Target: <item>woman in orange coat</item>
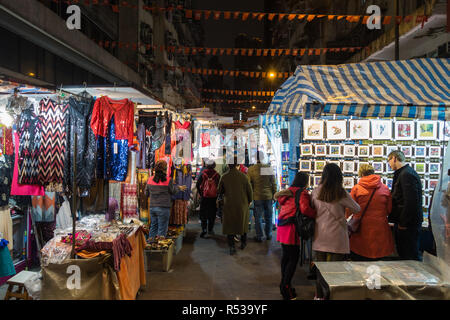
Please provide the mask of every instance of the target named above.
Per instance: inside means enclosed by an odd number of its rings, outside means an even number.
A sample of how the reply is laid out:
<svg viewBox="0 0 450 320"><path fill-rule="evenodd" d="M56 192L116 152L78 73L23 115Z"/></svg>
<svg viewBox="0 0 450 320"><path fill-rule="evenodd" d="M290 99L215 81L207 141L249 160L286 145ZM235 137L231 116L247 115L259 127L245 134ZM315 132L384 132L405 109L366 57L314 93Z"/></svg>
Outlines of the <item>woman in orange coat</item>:
<svg viewBox="0 0 450 320"><path fill-rule="evenodd" d="M359 204L363 211L366 206L374 189L375 191L373 197L362 218L359 230L350 236L350 248L352 260L360 260L364 261L377 260L388 256L394 253L394 243L392 234L387 217L391 213L392 205L392 199L391 194L387 186L382 183L380 176L374 174L374 170L372 166L368 165L362 165L358 174L361 178L358 184L354 186L350 194L355 201ZM363 212L360 211L359 215Z"/></svg>

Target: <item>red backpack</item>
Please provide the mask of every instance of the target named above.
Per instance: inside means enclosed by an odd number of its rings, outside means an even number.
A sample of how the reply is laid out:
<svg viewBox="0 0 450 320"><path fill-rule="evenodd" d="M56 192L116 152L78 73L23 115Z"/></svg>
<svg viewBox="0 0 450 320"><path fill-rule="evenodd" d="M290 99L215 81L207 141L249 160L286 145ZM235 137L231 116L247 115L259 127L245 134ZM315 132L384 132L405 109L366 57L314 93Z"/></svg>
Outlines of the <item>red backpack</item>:
<svg viewBox="0 0 450 320"><path fill-rule="evenodd" d="M205 198L216 198L218 194L217 185L215 179L218 174L217 171L212 177L208 177L207 173L203 173L202 190L202 196Z"/></svg>

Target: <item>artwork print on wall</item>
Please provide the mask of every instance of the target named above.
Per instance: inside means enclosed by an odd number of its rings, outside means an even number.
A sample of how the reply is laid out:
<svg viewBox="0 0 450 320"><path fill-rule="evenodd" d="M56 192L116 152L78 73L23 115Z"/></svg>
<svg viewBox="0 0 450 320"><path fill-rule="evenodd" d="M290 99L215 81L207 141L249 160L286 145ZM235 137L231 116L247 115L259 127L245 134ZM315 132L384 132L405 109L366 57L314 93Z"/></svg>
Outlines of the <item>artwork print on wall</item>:
<svg viewBox="0 0 450 320"><path fill-rule="evenodd" d="M372 138L375 140L388 140L392 139L392 122L389 120L372 120L372 125L371 123L372 129Z"/></svg>
<svg viewBox="0 0 450 320"><path fill-rule="evenodd" d="M356 152L356 148L355 145L344 145L344 156L349 157L351 157L355 156Z"/></svg>
<svg viewBox="0 0 450 320"><path fill-rule="evenodd" d="M369 150L370 152L369 146L358 146L358 155L361 157L369 157L369 152L370 154Z"/></svg>
<svg viewBox="0 0 450 320"><path fill-rule="evenodd" d="M365 140L370 138L370 121L368 120L350 120L350 138L354 140Z"/></svg>
<svg viewBox="0 0 450 320"><path fill-rule="evenodd" d="M384 163L382 162L373 162L372 165L374 169L375 173L383 173L384 171Z"/></svg>
<svg viewBox="0 0 450 320"><path fill-rule="evenodd" d="M326 122L327 132L327 139L330 140L345 140L347 137L347 121L345 120L330 120Z"/></svg>
<svg viewBox="0 0 450 320"><path fill-rule="evenodd" d="M436 187L438 183L438 180L436 179L430 179L428 182L428 189L430 190L434 190Z"/></svg>
<svg viewBox="0 0 450 320"><path fill-rule="evenodd" d="M305 172L310 172L311 170L311 161L309 160L301 160L300 163L300 171Z"/></svg>
<svg viewBox="0 0 450 320"><path fill-rule="evenodd" d="M414 140L414 121L397 121L395 124L395 139L398 140Z"/></svg>
<svg viewBox="0 0 450 320"><path fill-rule="evenodd" d="M429 157L434 158L440 158L441 156L441 147L437 146L430 146L429 149Z"/></svg>
<svg viewBox="0 0 450 320"><path fill-rule="evenodd" d="M326 164L326 161L315 161L314 164L314 171L317 172L322 172Z"/></svg>
<svg viewBox="0 0 450 320"><path fill-rule="evenodd" d="M417 124L417 139L420 140L436 140L437 138L437 122L435 121L419 121Z"/></svg>
<svg viewBox="0 0 450 320"><path fill-rule="evenodd" d="M314 175L314 187L318 187L320 185L321 177L320 175L316 175L315 177Z"/></svg>
<svg viewBox="0 0 450 320"><path fill-rule="evenodd" d="M313 155L313 149L312 144L302 144L301 147L301 155L304 156L309 156Z"/></svg>
<svg viewBox="0 0 450 320"><path fill-rule="evenodd" d="M372 155L376 157L380 157L384 156L384 146L381 146L376 145L372 146Z"/></svg>
<svg viewBox="0 0 450 320"><path fill-rule="evenodd" d="M319 144L315 145L315 155L318 156L326 156L327 152L326 152L327 150L326 145L322 144Z"/></svg>
<svg viewBox="0 0 450 320"><path fill-rule="evenodd" d="M426 155L426 147L424 146L416 146L415 149L415 157L425 157Z"/></svg>
<svg viewBox="0 0 450 320"><path fill-rule="evenodd" d="M323 140L324 138L324 121L322 120L305 120L303 121L304 133L304 139L307 140Z"/></svg>
<svg viewBox="0 0 450 320"><path fill-rule="evenodd" d="M440 125L440 138L445 141L449 141L450 139L450 121L445 121L447 122L441 122Z"/></svg>
<svg viewBox="0 0 450 320"><path fill-rule="evenodd" d="M354 162L352 161L344 161L343 164L343 172L346 173L354 173Z"/></svg>
<svg viewBox="0 0 450 320"><path fill-rule="evenodd" d="M399 147L397 146L387 146L387 150L386 155L389 156L389 154L393 151L399 150Z"/></svg>
<svg viewBox="0 0 450 320"><path fill-rule="evenodd" d="M401 149L402 152L404 153L405 157L411 157L412 155L412 147L410 146L402 146Z"/></svg>
<svg viewBox="0 0 450 320"><path fill-rule="evenodd" d="M425 173L426 171L426 163L416 163L415 166L415 171L420 174L421 173Z"/></svg>
<svg viewBox="0 0 450 320"><path fill-rule="evenodd" d="M388 178L386 181L386 183L387 187L391 190L392 188L393 180L392 178Z"/></svg>
<svg viewBox="0 0 450 320"><path fill-rule="evenodd" d="M329 156L338 157L342 156L341 155L341 146L339 145L330 145L329 148Z"/></svg>
<svg viewBox="0 0 450 320"><path fill-rule="evenodd" d="M440 172L440 163L429 163L429 173L432 174L439 174Z"/></svg>
<svg viewBox="0 0 450 320"><path fill-rule="evenodd" d="M352 189L354 185L354 178L350 177L344 177L343 181L343 185L345 189Z"/></svg>

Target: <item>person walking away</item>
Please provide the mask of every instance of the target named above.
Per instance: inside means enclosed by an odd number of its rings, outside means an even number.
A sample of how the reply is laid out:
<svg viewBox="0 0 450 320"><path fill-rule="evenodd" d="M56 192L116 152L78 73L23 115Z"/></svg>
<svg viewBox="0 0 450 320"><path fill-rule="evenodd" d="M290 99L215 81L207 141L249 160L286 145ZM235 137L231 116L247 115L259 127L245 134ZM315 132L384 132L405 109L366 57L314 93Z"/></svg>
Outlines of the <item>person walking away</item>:
<svg viewBox="0 0 450 320"><path fill-rule="evenodd" d="M166 237L167 234L170 215L171 201L171 195L172 195L180 191L184 191L188 188L185 186L180 186L174 187L172 180L167 173L167 162L163 160L159 160L155 165L155 172L154 176L150 177L146 189L146 193L149 198L150 196L150 215L151 221L149 238L162 237Z"/></svg>
<svg viewBox="0 0 450 320"><path fill-rule="evenodd" d="M265 225L264 230L266 238L269 242L272 238L273 199L274 195L277 191L277 187L273 171L270 165L266 163L264 152L258 152L259 158L256 165L251 166L248 170L248 175L253 189L254 209L255 227L256 235L255 242L262 242L263 235L262 226L262 218L263 216Z"/></svg>
<svg viewBox="0 0 450 320"><path fill-rule="evenodd" d="M207 167L199 178L196 185L199 192L201 198L200 205L200 215L202 231L200 235L201 239L205 237L208 230L208 234L214 234L214 230L213 230L216 217L217 210L217 206L216 204L218 193L217 193L220 177L219 173L215 170L216 164L213 160L207 160Z"/></svg>
<svg viewBox="0 0 450 320"><path fill-rule="evenodd" d="M309 174L299 171L296 175L292 184L288 189L275 193L274 198L279 202L281 209L278 219L277 239L281 244L282 249L281 268L281 275L280 292L285 300L291 300L296 298L296 292L291 283L296 270L300 252L300 238L296 231L296 226L292 223L285 224L290 217L295 217L298 207L301 213L311 218L316 218L316 212L311 206L311 198L307 189L309 184ZM300 194L299 203L295 203L296 198L295 195L299 192Z"/></svg>
<svg viewBox="0 0 450 320"><path fill-rule="evenodd" d="M394 150L388 156L388 164L394 171L393 183L391 192L392 196L392 212L389 217L389 222L394 223L394 235L398 254L401 260L422 260L422 256L419 250L419 236L423 220L422 197L422 187L419 175L412 167L405 163L405 155L399 150Z"/></svg>
<svg viewBox="0 0 450 320"><path fill-rule="evenodd" d="M245 249L247 242L247 238L249 215L249 207L253 199L253 191L248 177L237 169L237 164L229 164L229 171L220 178L218 191L219 195L223 195L223 234L227 235L231 255L236 253L234 236L241 235L241 249ZM238 161L235 158L235 163Z"/></svg>
<svg viewBox="0 0 450 320"><path fill-rule="evenodd" d="M312 195L312 206L317 212L314 236L312 248L315 253L315 261L343 261L350 252L349 239L345 214L345 209L348 208L352 212L357 214L360 210L360 206L353 200L348 192L343 187L343 177L341 169L335 163L330 163L325 166L322 174L321 181L318 187L313 190ZM316 286L316 298L320 300L324 298L321 282L321 278L318 274Z"/></svg>
<svg viewBox="0 0 450 320"><path fill-rule="evenodd" d="M360 168L358 174L360 178L358 184L353 187L350 194L352 198L358 203L361 208L366 208L360 223L359 231L350 235L350 245L351 259L355 261L374 261L388 256L394 254L394 244L391 229L388 223L388 216L391 212L392 208L392 199L390 191L387 186L382 183L380 176L376 175L372 166L364 164ZM362 213L354 215L360 217ZM372 197L369 204L368 202L372 195Z"/></svg>

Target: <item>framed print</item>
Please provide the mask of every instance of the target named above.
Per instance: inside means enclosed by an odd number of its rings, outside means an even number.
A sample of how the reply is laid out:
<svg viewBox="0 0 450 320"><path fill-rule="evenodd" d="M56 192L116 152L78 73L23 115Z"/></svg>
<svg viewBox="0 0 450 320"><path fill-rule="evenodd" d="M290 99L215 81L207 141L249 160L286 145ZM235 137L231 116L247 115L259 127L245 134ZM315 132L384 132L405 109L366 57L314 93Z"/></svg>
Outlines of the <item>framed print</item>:
<svg viewBox="0 0 450 320"><path fill-rule="evenodd" d="M405 157L411 157L412 155L412 147L410 146L403 146L399 149L404 153Z"/></svg>
<svg viewBox="0 0 450 320"><path fill-rule="evenodd" d="M300 160L300 166L299 171L305 172L309 172L312 171L311 165L311 161L309 160Z"/></svg>
<svg viewBox="0 0 450 320"><path fill-rule="evenodd" d="M437 121L419 121L417 124L417 139L420 140L436 140L438 131L437 130Z"/></svg>
<svg viewBox="0 0 450 320"><path fill-rule="evenodd" d="M365 140L370 138L370 121L368 120L350 120L350 138L354 140Z"/></svg>
<svg viewBox="0 0 450 320"><path fill-rule="evenodd" d="M391 191L393 183L393 179L392 178L388 178L387 180L386 178L386 185Z"/></svg>
<svg viewBox="0 0 450 320"><path fill-rule="evenodd" d="M387 150L386 155L389 156L389 154L393 151L399 150L399 147L397 146L387 146Z"/></svg>
<svg viewBox="0 0 450 320"><path fill-rule="evenodd" d="M439 174L440 172L440 163L429 163L429 173L432 174Z"/></svg>
<svg viewBox="0 0 450 320"><path fill-rule="evenodd" d="M343 164L343 172L346 173L354 173L355 171L355 163L352 161L344 161Z"/></svg>
<svg viewBox="0 0 450 320"><path fill-rule="evenodd" d="M440 125L440 139L444 141L449 141L450 139L450 121L445 121L447 122L440 122L439 127Z"/></svg>
<svg viewBox="0 0 450 320"><path fill-rule="evenodd" d="M282 151L282 161L286 162L289 161L289 151Z"/></svg>
<svg viewBox="0 0 450 320"><path fill-rule="evenodd" d="M432 158L440 158L441 156L441 147L439 146L430 146L428 152L429 150L429 157Z"/></svg>
<svg viewBox="0 0 450 320"><path fill-rule="evenodd" d="M395 124L395 139L398 140L414 140L415 135L414 132L414 121L396 121Z"/></svg>
<svg viewBox="0 0 450 320"><path fill-rule="evenodd" d="M370 150L369 146L360 146L362 145L358 146L358 156L361 157L369 157L370 151Z"/></svg>
<svg viewBox="0 0 450 320"><path fill-rule="evenodd" d="M374 169L375 173L383 173L384 171L384 163L382 162L373 162L372 165Z"/></svg>
<svg viewBox="0 0 450 320"><path fill-rule="evenodd" d="M304 134L304 139L307 140L323 140L324 138L324 121L322 120L304 120L303 122Z"/></svg>
<svg viewBox="0 0 450 320"><path fill-rule="evenodd" d="M343 180L343 187L346 189L352 189L354 186L354 178L352 177L344 177Z"/></svg>
<svg viewBox="0 0 450 320"><path fill-rule="evenodd" d="M435 189L438 184L438 180L436 179L430 179L428 182L428 190L435 190Z"/></svg>
<svg viewBox="0 0 450 320"><path fill-rule="evenodd" d="M315 155L318 156L326 156L327 152L327 148L325 144L319 144L315 145Z"/></svg>
<svg viewBox="0 0 450 320"><path fill-rule="evenodd" d="M372 120L371 126L372 128L372 138L375 140L391 140L392 138L392 124L391 120Z"/></svg>
<svg viewBox="0 0 450 320"><path fill-rule="evenodd" d="M326 161L315 161L314 164L314 171L317 172L322 172L324 167L325 167L326 163Z"/></svg>
<svg viewBox="0 0 450 320"><path fill-rule="evenodd" d="M301 155L304 156L312 156L313 154L313 149L312 144L302 144L301 147Z"/></svg>
<svg viewBox="0 0 450 320"><path fill-rule="evenodd" d="M329 151L328 155L332 157L340 157L341 155L341 145L330 145L329 147Z"/></svg>
<svg viewBox="0 0 450 320"><path fill-rule="evenodd" d="M346 157L354 157L356 154L356 146L354 145L344 145L344 150L343 155Z"/></svg>
<svg viewBox="0 0 450 320"><path fill-rule="evenodd" d="M347 120L330 120L326 122L327 134L327 140L345 140L347 137Z"/></svg>
<svg viewBox="0 0 450 320"><path fill-rule="evenodd" d="M332 163L336 164L340 169L341 167L341 162L339 161L328 161L328 163Z"/></svg>
<svg viewBox="0 0 450 320"><path fill-rule="evenodd" d="M416 146L414 151L415 153L415 157L426 157L426 152L427 148L424 146Z"/></svg>
<svg viewBox="0 0 450 320"><path fill-rule="evenodd" d="M318 187L320 184L321 178L323 178L319 175L317 175L313 177L313 183L314 187Z"/></svg>
<svg viewBox="0 0 450 320"><path fill-rule="evenodd" d="M384 146L379 145L376 145L372 146L372 156L376 157L380 157L384 156Z"/></svg>
<svg viewBox="0 0 450 320"><path fill-rule="evenodd" d="M415 171L420 174L421 173L425 173L426 171L426 163L415 163Z"/></svg>

